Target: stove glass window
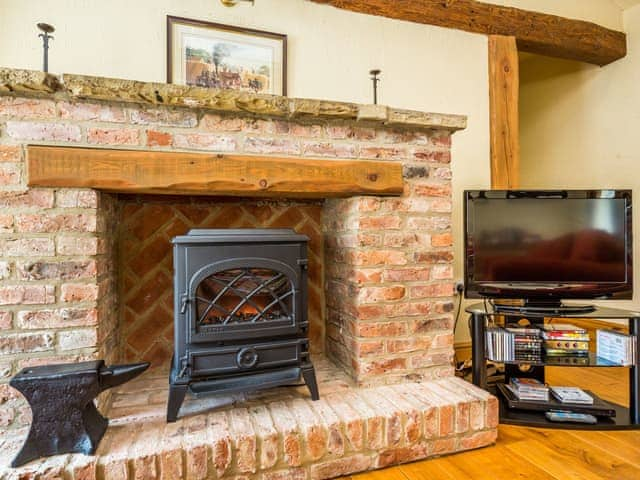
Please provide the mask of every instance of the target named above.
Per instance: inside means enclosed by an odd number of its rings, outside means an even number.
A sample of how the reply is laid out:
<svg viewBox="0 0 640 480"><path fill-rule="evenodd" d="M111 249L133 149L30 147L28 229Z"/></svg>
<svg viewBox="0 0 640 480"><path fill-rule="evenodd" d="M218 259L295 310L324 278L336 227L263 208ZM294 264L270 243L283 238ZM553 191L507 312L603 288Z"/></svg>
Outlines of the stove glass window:
<svg viewBox="0 0 640 480"><path fill-rule="evenodd" d="M285 321L291 322L293 317L294 285L285 274L274 270L262 268L238 268L217 272L207 277L201 281L196 290L196 303L197 327L206 329L207 326L215 326L245 324L263 322Z"/></svg>

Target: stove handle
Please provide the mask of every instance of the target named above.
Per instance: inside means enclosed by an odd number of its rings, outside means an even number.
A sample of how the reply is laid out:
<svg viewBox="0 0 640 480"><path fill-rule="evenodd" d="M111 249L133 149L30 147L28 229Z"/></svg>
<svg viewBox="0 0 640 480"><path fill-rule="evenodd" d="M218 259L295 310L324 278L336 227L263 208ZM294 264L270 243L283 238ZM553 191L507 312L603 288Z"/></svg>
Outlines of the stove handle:
<svg viewBox="0 0 640 480"><path fill-rule="evenodd" d="M178 376L178 378L184 377L188 370L190 365L189 365L187 357L183 357L181 360L182 368L179 373Z"/></svg>
<svg viewBox="0 0 640 480"><path fill-rule="evenodd" d="M180 314L184 315L186 312L188 304L190 300L187 294L182 294L181 297L181 303Z"/></svg>

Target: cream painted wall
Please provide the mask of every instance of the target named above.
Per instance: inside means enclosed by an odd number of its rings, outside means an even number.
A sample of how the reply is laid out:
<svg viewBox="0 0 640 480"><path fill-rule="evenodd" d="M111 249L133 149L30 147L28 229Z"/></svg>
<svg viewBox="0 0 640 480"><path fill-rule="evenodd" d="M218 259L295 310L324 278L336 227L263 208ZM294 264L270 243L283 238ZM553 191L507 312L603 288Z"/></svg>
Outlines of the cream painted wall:
<svg viewBox="0 0 640 480"><path fill-rule="evenodd" d="M288 62L289 95L299 97L323 98L367 103L371 100L371 87L367 72L374 67L383 69L380 102L393 106L420 110L464 114L469 118L468 129L453 136L453 161L455 278L462 278L462 190L466 188L486 188L490 185L489 162L488 118L487 40L486 36L351 13L301 0L256 0L256 6L240 5L234 8L225 8L216 0L0 0L0 66L37 69L41 67L41 47L34 24L43 20L57 27L50 53L50 71L78 73L152 81L165 81L166 37L165 20L167 14L272 31L287 34L289 43ZM491 2L596 22L612 28L620 28L620 10L609 0L490 0ZM456 336L457 342L469 339L465 320L461 321Z"/></svg>
<svg viewBox="0 0 640 480"><path fill-rule="evenodd" d="M326 87L351 96L350 88L343 89L345 79L352 88L354 82L363 83L367 76L352 75L361 62L369 66L382 61L394 68L394 61L430 59L429 53L442 46L456 63L464 63L468 56L477 53L472 49L457 59L461 46L472 42L467 34L346 12L301 0L257 0L254 8L246 4L227 9L216 0L110 0L0 0L0 65L24 68L39 68L41 64L41 51L34 23L45 20L58 28L51 49L51 70L160 81L165 79L165 15L170 14L287 33L292 41L289 56L293 66L290 70L290 80L294 88L303 86L314 91L321 80ZM611 0L488 0L488 3L512 6L596 22L611 28L622 28L620 8ZM324 64L340 67L346 75L330 77L325 74ZM421 43L404 43L402 52L394 51L393 47L404 41ZM365 100L370 97L361 86L357 90ZM351 53L357 53L359 62L355 63ZM447 40L453 37L459 39L451 44ZM301 62L303 57L314 61ZM383 93L392 89L391 84Z"/></svg>
<svg viewBox="0 0 640 480"><path fill-rule="evenodd" d="M616 2L616 0L481 0L487 3L498 4L496 5L511 6L532 11L536 11L575 19L593 22L611 29L622 30L622 24L621 7ZM634 0L625 0L628 2Z"/></svg>
<svg viewBox="0 0 640 480"><path fill-rule="evenodd" d="M624 9L630 8L636 5L640 4L640 0L613 0L617 5Z"/></svg>
<svg viewBox="0 0 640 480"><path fill-rule="evenodd" d="M521 136L522 164L521 179L524 187L539 188L631 188L635 197L634 222L635 279L636 293L632 302L616 302L619 306L640 309L640 290L638 286L640 267L640 125L640 5L624 11L624 28L628 36L628 53L626 57L603 68L533 55L525 57L521 63Z"/></svg>
<svg viewBox="0 0 640 480"><path fill-rule="evenodd" d="M165 19L168 14L284 33L288 35L288 80L290 96L320 98L368 103L373 98L368 72L373 67L382 68L381 102L392 106L427 111L466 114L468 118L468 128L454 136L453 146L454 198L453 216L456 257L456 278L461 278L462 189L467 188L484 188L489 186L488 101L487 42L486 36L356 14L300 0L257 0L255 7L240 5L234 8L225 8L216 0L138 0L134 1L60 0L0 0L0 66L38 69L41 64L41 49L34 25L39 21L49 22L57 27L51 50L50 69L56 72L68 72L155 81L165 81L166 36ZM467 339L466 324L460 331L461 338Z"/></svg>

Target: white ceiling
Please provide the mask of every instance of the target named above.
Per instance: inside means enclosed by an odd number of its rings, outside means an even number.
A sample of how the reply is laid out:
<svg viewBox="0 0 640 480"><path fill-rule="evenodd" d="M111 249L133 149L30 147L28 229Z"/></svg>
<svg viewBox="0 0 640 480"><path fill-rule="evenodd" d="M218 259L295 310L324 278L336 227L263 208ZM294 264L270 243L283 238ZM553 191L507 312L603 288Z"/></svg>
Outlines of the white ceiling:
<svg viewBox="0 0 640 480"><path fill-rule="evenodd" d="M623 9L626 9L636 5L640 4L640 0L613 0L617 5Z"/></svg>

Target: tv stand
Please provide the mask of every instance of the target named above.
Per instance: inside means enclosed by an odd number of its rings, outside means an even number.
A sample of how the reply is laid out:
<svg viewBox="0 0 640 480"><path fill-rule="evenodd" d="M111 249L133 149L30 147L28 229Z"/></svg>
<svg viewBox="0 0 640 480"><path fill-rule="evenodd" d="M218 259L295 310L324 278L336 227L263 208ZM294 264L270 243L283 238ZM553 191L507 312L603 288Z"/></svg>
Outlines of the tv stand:
<svg viewBox="0 0 640 480"><path fill-rule="evenodd" d="M546 309L522 311L522 306L513 306L513 310L505 310L497 306L479 303L465 309L470 314L472 345L472 380L474 384L495 394L500 399L500 423L549 428L601 430L640 429L640 348L637 348L633 366L625 367L613 364L597 357L592 353L585 357L586 362L570 363L557 360L552 357L544 358L542 362L533 364L525 362L505 362L505 381L514 376L532 377L545 382L545 366L626 368L629 372L629 407L608 402L616 412L616 416L611 418L598 417L598 423L594 425L549 422L544 416L544 412L512 409L509 408L507 399L488 385L485 352L485 332L488 322L499 322L503 316L506 321L518 321L524 317L532 324L542 324L545 318L551 317L566 320L569 324L571 319L607 321L617 319L624 319L628 321L629 335L640 336L640 313L626 310L593 306L591 310L579 312L573 311L550 312Z"/></svg>
<svg viewBox="0 0 640 480"><path fill-rule="evenodd" d="M548 315L562 316L564 314L576 314L589 313L596 310L595 306L591 305L580 305L564 304L559 300L547 300L525 299L522 305L504 304L493 302L493 306L496 312L501 312L507 314L511 313L515 314L540 313Z"/></svg>

